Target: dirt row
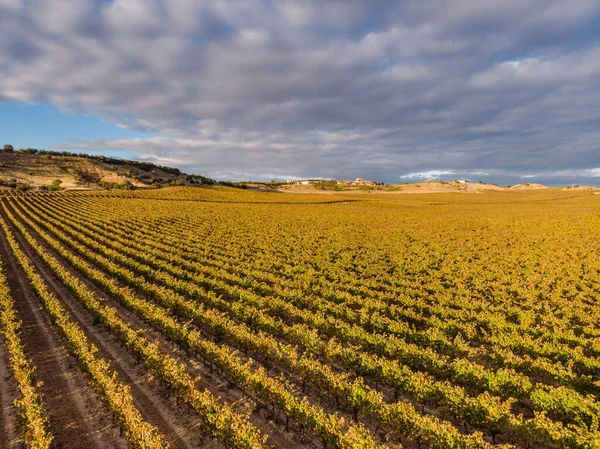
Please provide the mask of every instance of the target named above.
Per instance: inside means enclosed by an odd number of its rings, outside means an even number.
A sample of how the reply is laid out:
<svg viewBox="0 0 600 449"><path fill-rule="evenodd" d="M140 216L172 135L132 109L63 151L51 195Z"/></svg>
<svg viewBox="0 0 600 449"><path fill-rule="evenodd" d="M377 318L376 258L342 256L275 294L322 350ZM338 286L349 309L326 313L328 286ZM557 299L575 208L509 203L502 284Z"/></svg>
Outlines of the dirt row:
<svg viewBox="0 0 600 449"><path fill-rule="evenodd" d="M53 292L60 298L72 317L82 328L91 342L98 347L100 356L109 360L118 373L120 379L131 386L133 395L137 405L147 420L155 425L174 443L172 447L220 447L218 442L208 437L201 438L195 429L200 423L199 418L189 412L185 406L178 404L168 390L152 378L142 366L106 331L94 322L93 318L62 284L55 279L50 271L34 252L29 249L18 231L14 230L15 235L26 253L30 258ZM227 381L216 371L212 370L195 360L171 343L159 332L151 328L134 314L106 295L77 271L61 260L52 249L48 248L41 239L31 232L33 236L73 274L86 283L87 287L105 300L105 304L115 308L118 315L151 341L157 342L161 350L184 363L190 374L200 376L199 389L207 388L226 402L234 405L242 413L249 413L251 422L265 434L269 434L269 444L278 447L318 447L310 439L291 429L287 432L281 422L275 424L270 410L259 406ZM142 387L147 395L155 398L154 404L162 410L152 410L144 401L143 397L135 387ZM157 411L162 415L163 423L156 415ZM132 372L126 369L131 366L136 369Z"/></svg>
<svg viewBox="0 0 600 449"><path fill-rule="evenodd" d="M33 309L37 307L38 327L53 335L49 349L40 348L46 339L41 336L26 339L25 344L37 368L36 377L44 382L43 391L55 441L54 448L80 448L126 448L127 444L109 412L87 383L84 376L76 367L76 361L67 354L34 293L16 264L16 259L8 252L2 235L2 258L8 258L13 271L8 277L26 284L21 287ZM195 430L198 418L192 417L186 409L167 399L169 395L116 340L101 329L77 301L53 276L46 266L25 244L18 232L14 232L19 243L47 284L50 291L59 298L73 319L83 330L90 342L98 348L98 356L108 360L121 381L129 385L136 405L146 420L155 425L170 442L173 448L211 447L215 444ZM51 354L56 354L68 361L68 371L61 372L59 366L50 359ZM78 382L60 388L60 377L66 379ZM86 396L80 401L88 407L82 409L77 403L79 395ZM32 356L39 353L37 358Z"/></svg>
<svg viewBox="0 0 600 449"><path fill-rule="evenodd" d="M4 343L4 339L0 336L0 449L10 449L22 447L22 438L17 428L17 422L13 402L17 397L17 387L10 373L8 355Z"/></svg>
<svg viewBox="0 0 600 449"><path fill-rule="evenodd" d="M4 262L11 294L15 301L15 308L22 323L22 340L31 361L36 368L35 379L41 383L40 390L43 396L51 426L51 431L55 438L53 447L59 448L63 447L88 449L95 448L99 449L107 447L124 448L126 444L114 423L111 415L103 405L100 399L88 385L85 376L77 367L76 361L68 354L60 337L52 326L48 316L42 309L41 304L17 263L9 248L3 233L0 237L0 255Z"/></svg>
<svg viewBox="0 0 600 449"><path fill-rule="evenodd" d="M260 354L251 354L259 357L256 361L266 367L269 374L272 378L279 378L282 374L289 380L314 404L319 404L327 413L336 413L345 417L349 423L354 419L347 408L340 408L340 404L327 394L310 385L306 385L297 377L276 364L266 363L260 358ZM278 426L273 424L273 413L265 409L259 409L257 413L252 413L251 420L254 424L270 437L269 442L282 441L277 447L291 447L287 431L284 440L280 436L282 426L287 427L284 414L276 412ZM95 285L78 275L78 271L70 269L69 265L62 264L86 283L90 289L95 291L101 296L107 298L111 306L115 307L120 315L135 328L144 330L151 340L165 341L163 335L153 330L148 329L148 325L114 301L99 292ZM393 433L389 433L377 426L373 419L362 416L361 421L379 441L393 444L390 440L395 440ZM213 377L215 373L207 372L206 368L197 370L203 366L194 361L191 356L177 351L173 355L195 369L189 370L192 374L200 374L204 379ZM215 392L227 402L239 402L245 400L243 396L239 398L239 391L229 391L225 395L221 388ZM370 386L384 392L387 399L392 402L394 394L390 388ZM299 441L296 437L294 444L299 443L303 446L315 443L303 438ZM173 351L171 343L160 347L166 352ZM337 372L344 372L343 368L333 363L331 367ZM209 382L206 387L215 393L214 382ZM288 429L293 432L298 430L290 420ZM413 441L401 441L407 447L412 447ZM250 359L240 352L239 356L244 362ZM36 237L38 242L47 248L42 239ZM253 404L246 404L246 410L253 408ZM217 386L223 381L217 377ZM427 408L428 415L434 411ZM143 297L143 292L137 291L139 295ZM110 276L108 272L104 271L105 275ZM202 333L207 330L201 327ZM62 243L62 247L69 248ZM230 342L223 342L224 346ZM266 421L269 426L264 426ZM16 207L12 203L10 207ZM101 267L95 267L103 271Z"/></svg>
<svg viewBox="0 0 600 449"><path fill-rule="evenodd" d="M278 363L264 359L261 354L250 351L245 352L240 348L228 341L221 343L240 350L239 356L245 363L250 358L244 355L249 353L255 362L259 363L265 368L270 377L277 379L283 376L300 392L309 399L311 403L318 405L326 412L343 416L349 422L354 421L351 409L343 405L333 396L322 390L317 386L303 382L301 377L284 368ZM400 442L407 448L418 447L417 443L403 438L392 431L388 431L377 424L374 418L361 413L360 421L380 443L392 444L396 441ZM410 402L423 414L438 416L442 419L448 419L440 410L418 403L409 395L396 395L391 387L378 384L367 378L364 382L373 389L383 393L385 402L391 402L400 399ZM319 361L327 365L339 374L347 372L346 368L340 364L318 356ZM476 429L457 420L450 420L453 424L468 433ZM193 326L206 334L210 335L207 326ZM111 276L108 271L97 265L92 264L106 275ZM137 294L143 298L145 292L141 290L137 290ZM223 300L232 300L227 294L223 294ZM18 208L25 213L25 209L19 204ZM275 339L283 343L287 343L276 336ZM68 248L66 244L60 243L63 247ZM281 415L280 422L286 419ZM54 235L50 230L46 229L49 234ZM120 285L125 286L125 284L117 280ZM17 207L12 202L11 207Z"/></svg>

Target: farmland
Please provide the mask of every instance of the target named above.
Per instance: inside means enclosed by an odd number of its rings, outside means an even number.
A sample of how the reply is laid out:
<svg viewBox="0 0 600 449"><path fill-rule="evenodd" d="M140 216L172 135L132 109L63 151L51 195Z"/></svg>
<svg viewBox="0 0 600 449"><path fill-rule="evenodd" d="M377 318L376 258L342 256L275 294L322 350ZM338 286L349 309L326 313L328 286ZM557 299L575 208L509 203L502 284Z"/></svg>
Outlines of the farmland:
<svg viewBox="0 0 600 449"><path fill-rule="evenodd" d="M137 192L90 191L47 193L3 192L0 197L0 333L1 406L0 438L7 448L27 447L246 448L600 448L600 238L600 197L585 191L560 190L402 195L368 194L323 195L268 193L222 188L181 188Z"/></svg>

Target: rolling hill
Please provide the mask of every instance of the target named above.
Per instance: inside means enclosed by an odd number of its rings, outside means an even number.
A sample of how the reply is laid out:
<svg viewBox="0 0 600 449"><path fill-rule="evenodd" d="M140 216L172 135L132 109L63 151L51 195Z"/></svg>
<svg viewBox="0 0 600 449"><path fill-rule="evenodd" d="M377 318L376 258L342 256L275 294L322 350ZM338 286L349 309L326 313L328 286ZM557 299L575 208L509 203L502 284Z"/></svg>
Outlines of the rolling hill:
<svg viewBox="0 0 600 449"><path fill-rule="evenodd" d="M12 150L8 145L0 153L0 188L15 188L20 190L97 189L125 189L191 185L213 185L216 181L200 175L189 175L175 168L144 162L65 152L55 152L33 149Z"/></svg>

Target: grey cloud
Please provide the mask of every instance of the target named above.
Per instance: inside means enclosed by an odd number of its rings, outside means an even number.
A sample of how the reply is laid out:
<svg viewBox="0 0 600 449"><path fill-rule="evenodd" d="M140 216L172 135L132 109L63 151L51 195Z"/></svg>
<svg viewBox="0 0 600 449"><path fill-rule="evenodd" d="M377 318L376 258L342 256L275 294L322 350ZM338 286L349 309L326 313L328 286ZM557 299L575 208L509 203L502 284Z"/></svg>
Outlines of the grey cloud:
<svg viewBox="0 0 600 449"><path fill-rule="evenodd" d="M1 0L0 5L0 99L45 102L98 115L124 127L152 132L155 137L133 140L96 139L75 144L51 142L53 148L132 150L144 159L175 165L187 170L230 178L242 174L266 177L279 176L368 177L392 182L410 174L434 171L460 173L477 171L499 177L536 173L562 180L560 173L582 176L600 165L599 145L600 103L600 33L591 26L600 20L600 4L596 1L528 0L452 1L443 6L434 0L378 1L232 1L198 2L191 0L156 2L129 0L74 2L39 0Z"/></svg>

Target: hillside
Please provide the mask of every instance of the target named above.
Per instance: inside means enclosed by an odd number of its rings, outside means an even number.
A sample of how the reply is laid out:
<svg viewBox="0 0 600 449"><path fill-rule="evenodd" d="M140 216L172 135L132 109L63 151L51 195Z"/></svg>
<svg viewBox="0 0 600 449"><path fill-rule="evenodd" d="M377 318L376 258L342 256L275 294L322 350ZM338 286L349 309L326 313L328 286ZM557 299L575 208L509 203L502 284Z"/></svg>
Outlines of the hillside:
<svg viewBox="0 0 600 449"><path fill-rule="evenodd" d="M55 189L114 189L153 188L180 185L214 184L214 180L198 175L188 175L175 168L156 165L151 163L88 155L30 149L13 151L0 150L0 188L15 188L21 190L34 189L38 190Z"/></svg>
<svg viewBox="0 0 600 449"><path fill-rule="evenodd" d="M178 186L218 185L242 188L252 191L275 192L291 194L378 193L482 193L488 191L514 191L547 189L544 185L531 183L501 186L485 183L426 181L397 184L385 184L368 181L371 185L339 184L346 181L325 180L309 184L289 183L241 182L218 182L201 175L184 173L178 169L146 162L91 155L31 149L13 150L6 144L0 151L0 189L35 190L85 190L114 189L120 190L149 189ZM599 191L598 187L574 185L562 189L569 190Z"/></svg>
<svg viewBox="0 0 600 449"><path fill-rule="evenodd" d="M520 184L512 186L497 186L496 184L484 183L471 183L432 181L427 181L387 185L338 187L334 181L325 181L319 183L304 185L284 184L279 187L278 191L289 193L358 193L362 192L373 193L400 193L404 194L429 193L482 193L488 191L500 191L531 190L546 189L546 186L539 184Z"/></svg>

